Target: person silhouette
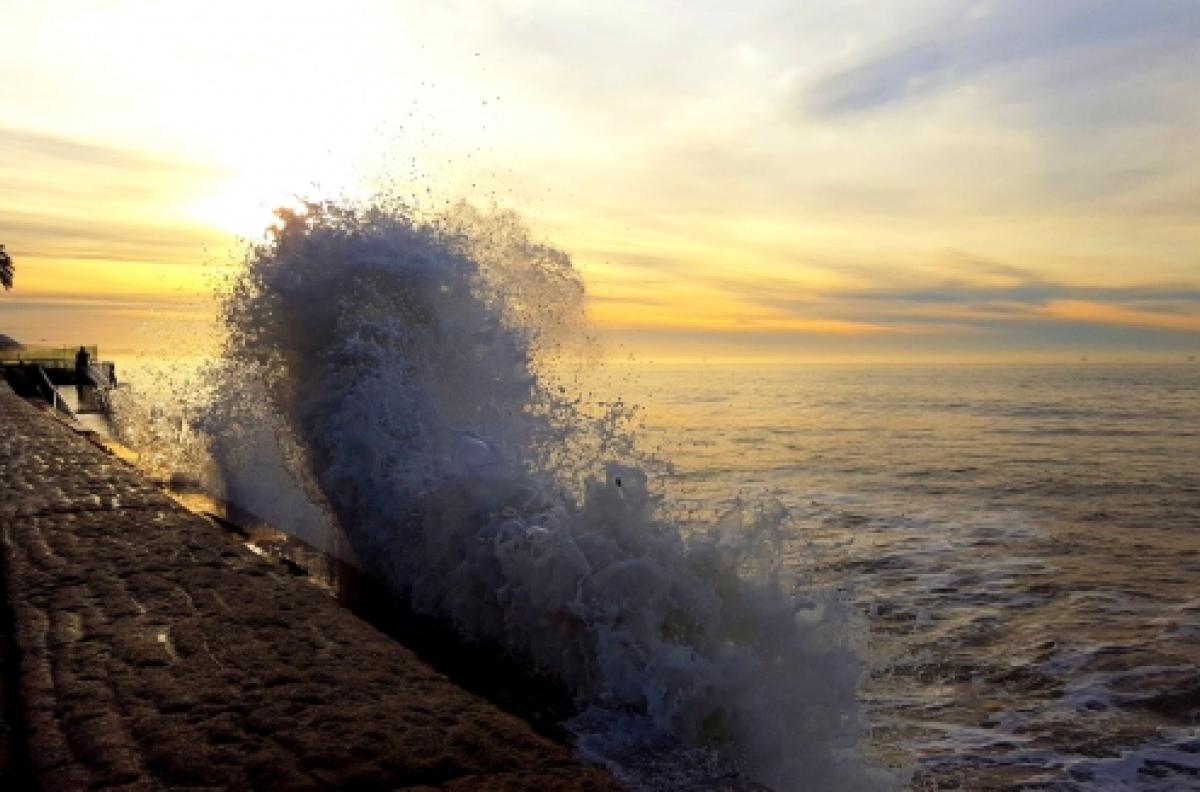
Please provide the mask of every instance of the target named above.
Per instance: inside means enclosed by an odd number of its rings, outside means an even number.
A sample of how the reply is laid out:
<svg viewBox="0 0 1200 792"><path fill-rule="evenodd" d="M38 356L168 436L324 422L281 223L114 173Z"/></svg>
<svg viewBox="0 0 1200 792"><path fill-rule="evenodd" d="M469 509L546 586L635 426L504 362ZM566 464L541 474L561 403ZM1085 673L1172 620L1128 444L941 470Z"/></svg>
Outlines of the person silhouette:
<svg viewBox="0 0 1200 792"><path fill-rule="evenodd" d="M82 392L85 387L90 387L94 386L90 371L91 356L85 347L81 345L75 356L75 377L77 389Z"/></svg>

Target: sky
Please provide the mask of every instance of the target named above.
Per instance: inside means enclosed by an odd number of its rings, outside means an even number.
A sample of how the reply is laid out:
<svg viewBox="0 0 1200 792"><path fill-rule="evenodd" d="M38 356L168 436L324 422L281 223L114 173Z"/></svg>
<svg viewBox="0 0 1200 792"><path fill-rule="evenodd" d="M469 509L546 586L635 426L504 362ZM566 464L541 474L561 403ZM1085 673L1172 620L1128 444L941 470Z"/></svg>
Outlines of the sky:
<svg viewBox="0 0 1200 792"><path fill-rule="evenodd" d="M0 240L17 263L16 289L0 296L0 331L30 343L92 341L122 351L165 341L180 345L209 331L214 290L238 263L244 240L261 234L276 207L298 197L360 198L385 189L431 204L462 199L518 209L537 236L570 253L587 283L589 318L612 354L646 360L869 361L974 360L1184 360L1200 353L1200 10L1196 0L834 1L659 2L497 0L493 2L155 2L0 0Z"/></svg>

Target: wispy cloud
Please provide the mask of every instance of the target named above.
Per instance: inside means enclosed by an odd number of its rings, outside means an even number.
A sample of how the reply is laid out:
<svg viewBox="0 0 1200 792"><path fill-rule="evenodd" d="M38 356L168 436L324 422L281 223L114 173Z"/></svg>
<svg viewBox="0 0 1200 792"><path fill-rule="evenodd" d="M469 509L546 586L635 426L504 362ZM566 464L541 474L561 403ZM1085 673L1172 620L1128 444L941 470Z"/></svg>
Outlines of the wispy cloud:
<svg viewBox="0 0 1200 792"><path fill-rule="evenodd" d="M1193 300L1190 306L1191 310L1182 310L1170 312L1147 310L1114 303L1080 300L1053 300L1046 304L1042 313L1048 317L1074 323L1144 327L1179 331L1200 334L1200 300Z"/></svg>
<svg viewBox="0 0 1200 792"><path fill-rule="evenodd" d="M749 298L783 312L810 316L815 312L852 321L873 321L899 327L922 327L929 331L941 327L943 332L961 332L968 327L997 329L997 322L1014 325L1047 319L1084 325L1106 325L1150 328L1188 333L1200 333L1200 288L1189 284L1167 284L1131 287L1091 287L1032 280L1008 285L974 285L957 282L935 283L907 289L888 288L828 291L822 294L819 304L810 297L792 301L785 296Z"/></svg>
<svg viewBox="0 0 1200 792"><path fill-rule="evenodd" d="M738 277L726 272L704 272L675 262L661 269L653 258L640 260L628 271L630 294L637 294L644 283L655 282L662 299L645 299L618 292L610 298L593 299L605 326L632 328L688 327L704 333L750 332L791 336L886 335L975 337L987 335L1025 344L1030 342L1029 328L1038 328L1048 338L1070 337L1070 333L1053 327L1153 330L1157 343L1165 332L1195 338L1200 332L1200 283L1180 281L1121 286L1101 286L1055 281L1028 268L950 250L919 275L908 269L890 271L883 267L870 270L876 282L870 287L822 286L782 277ZM681 301L674 292L710 295L707 299L692 301L690 313L679 310Z"/></svg>
<svg viewBox="0 0 1200 792"><path fill-rule="evenodd" d="M194 259L212 237L211 233L149 218L144 222L100 216L73 215L63 212L45 212L35 213L5 210L0 225L13 250L24 256L39 258L65 257L83 259L168 263Z"/></svg>
<svg viewBox="0 0 1200 792"><path fill-rule="evenodd" d="M102 169L108 172L168 173L174 175L211 175L210 171L189 163L154 156L140 151L83 140L65 137L35 130L0 127L0 163L12 168L19 164L52 165Z"/></svg>
<svg viewBox="0 0 1200 792"><path fill-rule="evenodd" d="M217 176L214 172L191 164L164 159L126 148L28 130L0 127L0 233L14 255L26 262L42 259L62 259L170 264L196 261L213 235L178 216L180 196L205 187ZM36 287L37 269L22 268L23 285L29 287L31 275Z"/></svg>
<svg viewBox="0 0 1200 792"><path fill-rule="evenodd" d="M1035 0L1010 0L1000 3L960 4L925 18L918 28L851 66L832 73L816 83L811 94L816 109L830 113L863 111L970 85L982 77L1007 73L1019 77L1047 79L1051 82L1025 97L1070 111L1055 101L1058 95L1100 84L1137 82L1136 75L1158 61L1186 58L1200 31L1200 7L1186 0L1165 0L1153 3L1130 3L1119 0L1060 0L1051 4ZM1127 117L1129 107L1113 108L1118 117Z"/></svg>

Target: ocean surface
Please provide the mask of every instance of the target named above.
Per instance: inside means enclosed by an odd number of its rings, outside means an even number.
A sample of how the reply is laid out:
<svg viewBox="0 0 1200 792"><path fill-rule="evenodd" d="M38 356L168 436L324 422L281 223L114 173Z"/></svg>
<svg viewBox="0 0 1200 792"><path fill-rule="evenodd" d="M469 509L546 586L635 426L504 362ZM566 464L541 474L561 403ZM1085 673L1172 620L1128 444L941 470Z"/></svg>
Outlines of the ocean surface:
<svg viewBox="0 0 1200 792"><path fill-rule="evenodd" d="M869 623L870 676L860 693L868 707L873 755L914 770L911 788L1200 789L1200 365L1116 366L1083 363L1063 366L886 366L858 367L640 366L615 379L627 399L642 406L642 435L675 464L664 485L678 513L719 509L735 499L776 498L787 510L784 568L793 579L834 585L850 598Z"/></svg>
<svg viewBox="0 0 1200 792"><path fill-rule="evenodd" d="M859 642L866 661L858 695L867 715L866 760L899 769L900 784L912 789L1200 789L1200 365L1116 366L1084 363L1060 366L879 366L613 365L593 373L588 398L633 406L638 441L670 466L651 477L665 514L683 529L700 531L739 504L782 509L775 551L785 588L833 588L861 614ZM170 403L161 362L146 369L134 358L125 367L159 405ZM627 782L665 789L660 769L639 777L637 766L625 768ZM162 411L173 441L189 431ZM656 757L621 758L621 762L654 764ZM700 772L688 782L705 788Z"/></svg>

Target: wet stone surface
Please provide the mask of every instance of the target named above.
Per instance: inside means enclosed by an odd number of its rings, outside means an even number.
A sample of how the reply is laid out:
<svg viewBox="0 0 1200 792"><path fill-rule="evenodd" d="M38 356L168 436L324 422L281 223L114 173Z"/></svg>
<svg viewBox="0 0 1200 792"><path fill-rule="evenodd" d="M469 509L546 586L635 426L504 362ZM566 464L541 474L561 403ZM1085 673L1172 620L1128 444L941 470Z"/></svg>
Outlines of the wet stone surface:
<svg viewBox="0 0 1200 792"><path fill-rule="evenodd" d="M609 789L614 784L604 773L574 761L569 749L537 736L524 722L456 687L402 647L343 610L329 597L253 553L208 521L183 509L73 430L8 392L0 389L0 545L7 611L0 760L0 787L29 783L48 789L107 787L124 789L189 788L318 789L322 788Z"/></svg>

